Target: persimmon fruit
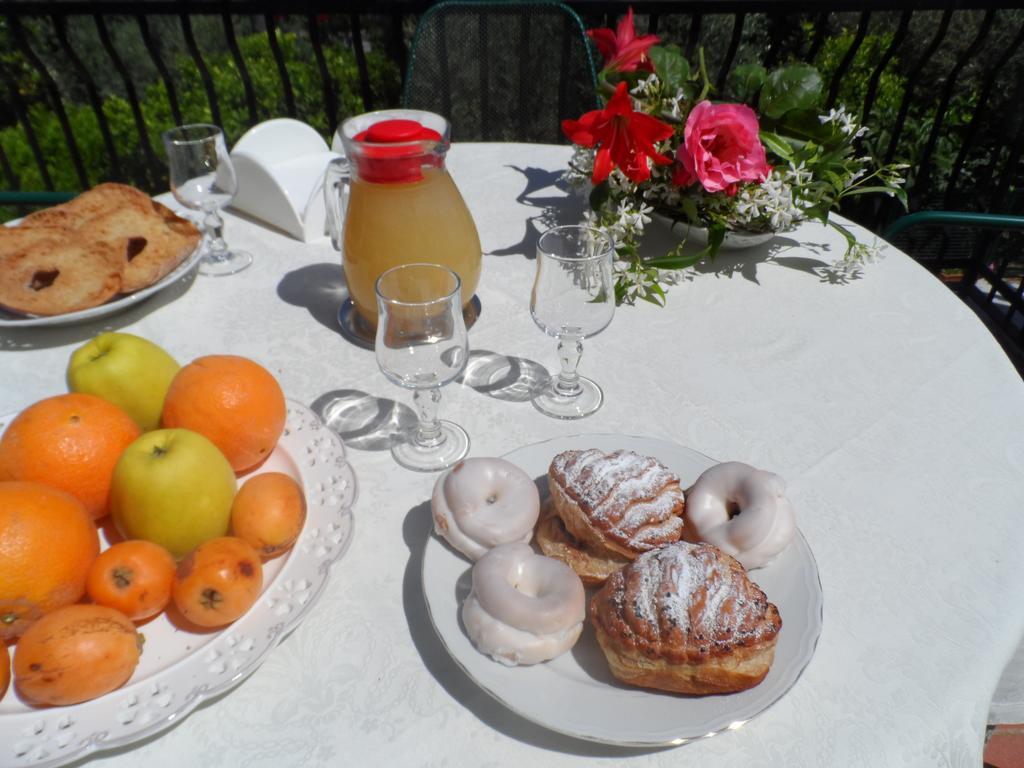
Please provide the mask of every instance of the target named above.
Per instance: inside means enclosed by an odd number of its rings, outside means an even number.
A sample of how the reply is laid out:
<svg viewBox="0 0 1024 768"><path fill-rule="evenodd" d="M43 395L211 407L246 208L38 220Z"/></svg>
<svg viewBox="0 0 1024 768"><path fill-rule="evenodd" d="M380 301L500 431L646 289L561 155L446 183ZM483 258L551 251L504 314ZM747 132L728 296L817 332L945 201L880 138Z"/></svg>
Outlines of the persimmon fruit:
<svg viewBox="0 0 1024 768"><path fill-rule="evenodd" d="M306 502L301 486L289 475L278 472L268 472L249 478L240 488L233 502L231 514L231 529L234 536L242 539L254 547L263 559L270 559L289 549L300 534L306 518Z"/></svg>
<svg viewBox="0 0 1024 768"><path fill-rule="evenodd" d="M172 597L176 607L187 620L201 627L216 627L228 624L241 617L258 599L263 583L262 566L259 555L251 545L236 537L227 536L209 540L200 545L179 562L172 590Z"/></svg>
<svg viewBox="0 0 1024 768"><path fill-rule="evenodd" d="M143 621L161 612L170 603L172 586L176 570L176 563L170 552L158 544L144 540L129 540L116 543L99 555L90 569L86 584L86 591L93 603L116 609L133 621Z"/></svg>
<svg viewBox="0 0 1024 768"><path fill-rule="evenodd" d="M35 622L20 639L15 649L13 669L15 685L22 698L33 705L72 705L93 699L117 689L129 679L137 666L141 652L141 636L128 618L114 609L97 605L75 604L58 609Z"/></svg>

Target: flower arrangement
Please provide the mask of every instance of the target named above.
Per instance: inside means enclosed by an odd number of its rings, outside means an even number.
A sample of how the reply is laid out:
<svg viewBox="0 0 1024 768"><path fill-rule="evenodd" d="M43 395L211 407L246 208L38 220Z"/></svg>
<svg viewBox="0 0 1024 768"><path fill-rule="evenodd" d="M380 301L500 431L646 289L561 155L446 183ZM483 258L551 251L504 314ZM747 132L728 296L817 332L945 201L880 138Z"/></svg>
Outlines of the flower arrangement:
<svg viewBox="0 0 1024 768"><path fill-rule="evenodd" d="M571 184L591 187L589 219L596 225L610 230L617 242L616 295L618 303L644 300L664 305L666 287L679 279L681 270L717 253L729 232L774 233L787 231L803 220L816 219L831 225L844 236L848 248L836 267L848 271L876 258L879 248L857 242L850 231L828 217L846 197L881 192L897 198L906 206L901 164L878 165L870 155L860 153L861 140L869 131L841 106L824 111L822 78L813 66L797 62L768 71L756 63L733 68L725 92L736 101L720 103L707 98L714 93L701 50L694 69L675 45L661 46L658 35L636 35L631 8L614 29L588 30L605 61L598 80L605 107L562 122L562 129L576 147L566 175ZM653 213L706 231L706 246L697 253L685 253L684 242L668 253L643 260L638 245Z"/></svg>

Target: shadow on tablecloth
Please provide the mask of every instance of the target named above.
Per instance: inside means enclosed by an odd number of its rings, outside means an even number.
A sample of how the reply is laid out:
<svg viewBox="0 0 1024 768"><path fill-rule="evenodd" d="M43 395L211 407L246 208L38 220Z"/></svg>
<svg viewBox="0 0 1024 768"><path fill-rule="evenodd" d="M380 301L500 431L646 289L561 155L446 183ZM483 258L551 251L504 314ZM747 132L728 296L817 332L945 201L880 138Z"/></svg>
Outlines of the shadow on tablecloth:
<svg viewBox="0 0 1024 768"><path fill-rule="evenodd" d="M432 530L432 516L429 501L416 506L407 513L403 525L403 536L410 552L403 579L403 605L411 636L424 665L445 691L486 725L515 740L540 748L585 757L613 759L664 751L673 747L643 749L618 747L581 740L550 731L527 720L501 705L472 681L450 657L431 624L421 582L425 547Z"/></svg>
<svg viewBox="0 0 1024 768"><path fill-rule="evenodd" d="M377 451L389 450L396 435L408 433L416 427L418 419L413 409L406 405L390 399L378 397L359 390L341 389L324 393L312 403L311 408L321 419L328 428L340 436L347 447L360 450Z"/></svg>
<svg viewBox="0 0 1024 768"><path fill-rule="evenodd" d="M534 393L546 385L550 377L546 368L539 363L529 359L501 354L483 349L471 349L465 369L456 380L482 394L500 400L514 402L529 402Z"/></svg>
<svg viewBox="0 0 1024 768"><path fill-rule="evenodd" d="M541 234L548 228L561 224L576 224L582 221L586 199L583 195L567 194L570 190L563 178L563 170L509 165L505 166L522 175L525 182L524 189L516 196L516 202L537 209L537 213L525 220L523 237L519 242L496 248L484 249L488 255L498 256L521 255L528 259L535 259L537 244Z"/></svg>
<svg viewBox="0 0 1024 768"><path fill-rule="evenodd" d="M279 298L292 305L307 309L312 318L333 332L342 335L338 320L338 311L348 297L348 293L343 270L340 262L329 262L306 265L285 274L278 283L277 292Z"/></svg>

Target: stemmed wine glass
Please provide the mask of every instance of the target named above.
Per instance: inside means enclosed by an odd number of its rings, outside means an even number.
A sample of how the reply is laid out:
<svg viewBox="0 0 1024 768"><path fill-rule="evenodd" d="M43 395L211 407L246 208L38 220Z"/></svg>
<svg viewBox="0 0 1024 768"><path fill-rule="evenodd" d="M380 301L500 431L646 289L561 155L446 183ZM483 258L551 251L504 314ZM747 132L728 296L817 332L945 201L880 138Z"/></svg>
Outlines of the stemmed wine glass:
<svg viewBox="0 0 1024 768"><path fill-rule="evenodd" d="M169 162L171 192L179 203L191 209L202 211L204 215L203 228L208 238L207 249L199 268L199 273L216 276L234 274L250 265L253 257L248 253L229 249L222 235L223 223L219 210L230 203L237 191L237 178L220 127L208 124L188 124L171 129L162 134Z"/></svg>
<svg viewBox="0 0 1024 768"><path fill-rule="evenodd" d="M385 272L376 281L378 320L375 349L378 365L387 378L397 385L414 390L413 398L420 420L412 434L392 445L391 453L400 466L419 471L432 471L446 468L465 457L469 448L469 436L459 425L436 418L441 397L440 388L457 377L465 367L468 356L468 337L462 313L460 277L449 268L433 264L412 264L395 267Z"/></svg>
<svg viewBox="0 0 1024 768"><path fill-rule="evenodd" d="M532 397L533 406L547 415L562 419L582 418L598 410L603 402L603 391L594 381L578 375L577 369L583 350L582 340L603 330L612 320L615 302L612 274L613 240L606 232L585 225L566 225L547 230L538 240L535 278L531 298L531 315L538 326L548 334L557 338L561 371Z"/></svg>

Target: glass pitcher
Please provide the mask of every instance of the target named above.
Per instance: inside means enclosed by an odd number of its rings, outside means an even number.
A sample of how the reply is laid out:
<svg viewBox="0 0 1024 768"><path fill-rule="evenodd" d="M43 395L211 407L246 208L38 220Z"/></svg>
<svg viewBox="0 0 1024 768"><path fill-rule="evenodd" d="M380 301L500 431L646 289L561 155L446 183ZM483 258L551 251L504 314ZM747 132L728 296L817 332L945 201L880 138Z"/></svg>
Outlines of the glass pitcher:
<svg viewBox="0 0 1024 768"><path fill-rule="evenodd" d="M347 119L338 130L345 156L331 162L326 173L325 190L328 226L334 247L340 250L348 290L356 315L353 319L357 335L372 340L377 322L376 279L391 267L414 263L433 263L450 267L461 278L464 311L472 300L481 272L481 247L475 224L444 163L450 144L450 125L442 116L418 110L384 110Z"/></svg>

